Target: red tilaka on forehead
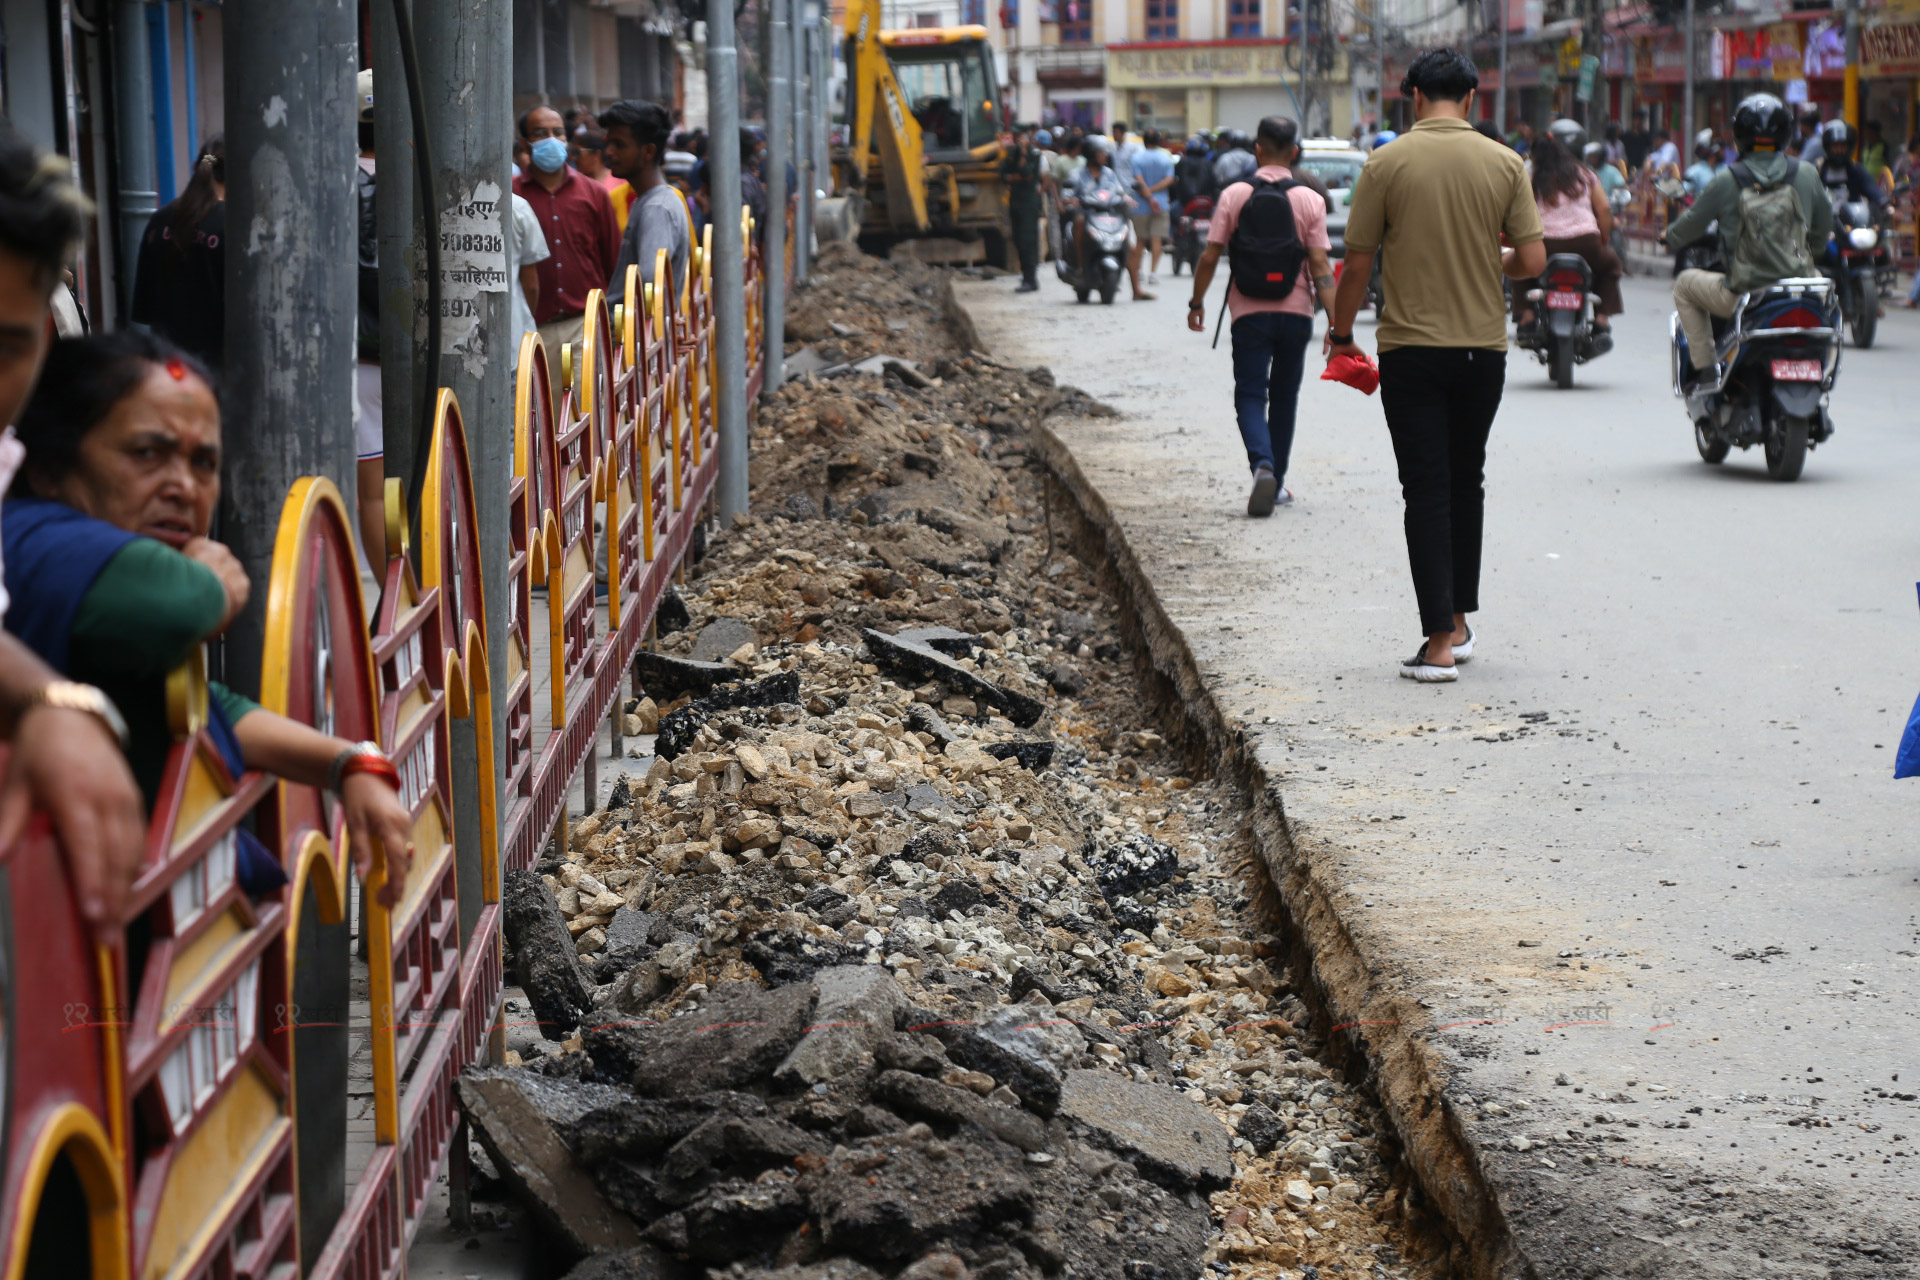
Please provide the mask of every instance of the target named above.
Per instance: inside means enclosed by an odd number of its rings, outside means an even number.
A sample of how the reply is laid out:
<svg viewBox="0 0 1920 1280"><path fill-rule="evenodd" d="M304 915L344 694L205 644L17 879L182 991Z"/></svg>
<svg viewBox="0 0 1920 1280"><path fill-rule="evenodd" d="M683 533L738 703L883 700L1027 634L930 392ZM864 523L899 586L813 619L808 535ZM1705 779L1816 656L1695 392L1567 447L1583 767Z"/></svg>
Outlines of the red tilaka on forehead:
<svg viewBox="0 0 1920 1280"><path fill-rule="evenodd" d="M175 381L184 381L188 373L188 369L182 360L177 357L170 357L165 364L165 369Z"/></svg>

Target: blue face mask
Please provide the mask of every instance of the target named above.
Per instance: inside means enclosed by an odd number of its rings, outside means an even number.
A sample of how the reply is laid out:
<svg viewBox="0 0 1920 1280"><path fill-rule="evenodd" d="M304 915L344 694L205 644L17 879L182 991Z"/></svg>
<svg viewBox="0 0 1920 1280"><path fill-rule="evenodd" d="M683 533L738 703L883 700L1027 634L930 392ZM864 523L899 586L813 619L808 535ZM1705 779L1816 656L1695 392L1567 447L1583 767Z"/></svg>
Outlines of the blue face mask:
<svg viewBox="0 0 1920 1280"><path fill-rule="evenodd" d="M558 172L566 163L568 151L567 144L561 139L548 137L536 141L531 148L531 157L534 166L544 173Z"/></svg>

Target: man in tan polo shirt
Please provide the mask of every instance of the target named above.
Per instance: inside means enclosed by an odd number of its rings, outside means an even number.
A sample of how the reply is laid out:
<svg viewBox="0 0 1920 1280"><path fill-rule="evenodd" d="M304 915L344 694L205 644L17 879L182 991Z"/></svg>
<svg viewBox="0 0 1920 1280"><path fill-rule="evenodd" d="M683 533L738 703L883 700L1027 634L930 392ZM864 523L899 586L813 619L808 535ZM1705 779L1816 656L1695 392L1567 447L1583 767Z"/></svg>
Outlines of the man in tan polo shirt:
<svg viewBox="0 0 1920 1280"><path fill-rule="evenodd" d="M1401 91L1414 102L1415 127L1372 154L1354 188L1345 236L1346 260L1329 325L1328 354L1356 353L1351 327L1367 291L1374 254L1382 251L1384 309L1377 330L1381 400L1394 446L1405 505L1405 533L1425 644L1400 666L1401 676L1426 683L1456 680L1456 663L1471 658L1475 637L1464 616L1478 609L1486 441L1503 392L1507 330L1501 277L1532 279L1545 270L1542 228L1523 163L1514 151L1478 133L1469 121L1478 75L1467 55L1445 47L1421 54L1409 67Z"/></svg>

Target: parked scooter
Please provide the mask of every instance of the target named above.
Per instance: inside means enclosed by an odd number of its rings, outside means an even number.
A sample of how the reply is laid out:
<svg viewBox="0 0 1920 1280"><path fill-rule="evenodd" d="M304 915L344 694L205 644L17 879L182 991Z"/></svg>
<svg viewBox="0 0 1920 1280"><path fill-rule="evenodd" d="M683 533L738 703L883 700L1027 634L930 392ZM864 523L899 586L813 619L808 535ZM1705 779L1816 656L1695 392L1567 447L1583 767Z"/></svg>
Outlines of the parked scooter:
<svg viewBox="0 0 1920 1280"><path fill-rule="evenodd" d="M1056 260L1056 271L1059 279L1074 289L1078 301L1086 304L1092 292L1098 290L1103 304L1111 304L1116 296L1135 238L1129 214L1132 199L1122 193L1082 199L1080 209L1085 218L1085 244L1087 264L1079 263L1079 239L1069 219L1063 232L1061 254Z"/></svg>
<svg viewBox="0 0 1920 1280"><path fill-rule="evenodd" d="M1189 200L1181 211L1175 231L1172 248L1173 274L1177 276L1183 263L1192 274L1206 247L1214 206L1213 198L1200 196Z"/></svg>
<svg viewBox="0 0 1920 1280"><path fill-rule="evenodd" d="M1823 277L1796 277L1741 295L1731 320L1713 319L1721 372L1684 383L1689 357L1686 337L1676 312L1670 321L1673 391L1684 399L1700 456L1709 464L1722 463L1731 447L1763 446L1769 476L1787 482L1800 476L1808 450L1831 437L1834 428L1827 408L1840 363L1840 308L1834 283Z"/></svg>
<svg viewBox="0 0 1920 1280"><path fill-rule="evenodd" d="M1589 264L1578 255L1562 253L1550 256L1545 274L1526 288L1523 296L1533 311L1533 320L1516 328L1516 345L1531 352L1549 368L1553 382L1562 390L1573 388L1573 368L1612 350L1612 333L1593 324L1599 296L1592 292L1592 273Z"/></svg>
<svg viewBox="0 0 1920 1280"><path fill-rule="evenodd" d="M1834 236L1821 262L1822 272L1834 283L1839 303L1854 345L1863 349L1871 347L1876 335L1881 296L1891 290L1894 264L1881 230L1876 224L1872 207L1867 201L1836 201Z"/></svg>

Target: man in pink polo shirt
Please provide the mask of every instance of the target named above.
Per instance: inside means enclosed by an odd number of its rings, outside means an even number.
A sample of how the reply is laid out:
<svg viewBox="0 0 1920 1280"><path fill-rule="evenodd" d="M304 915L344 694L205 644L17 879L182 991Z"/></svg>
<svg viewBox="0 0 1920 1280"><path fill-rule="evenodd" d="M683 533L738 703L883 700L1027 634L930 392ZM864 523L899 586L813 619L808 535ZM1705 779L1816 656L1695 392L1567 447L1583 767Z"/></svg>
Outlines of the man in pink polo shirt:
<svg viewBox="0 0 1920 1280"><path fill-rule="evenodd" d="M1236 417L1254 477L1247 512L1254 517L1269 516L1275 505L1292 502L1292 494L1282 487L1291 446L1306 349L1312 334L1315 291L1330 314L1335 294L1324 198L1292 177L1290 166L1298 155L1297 126L1290 119L1269 116L1259 123L1254 145L1258 167L1251 180L1232 183L1220 194L1209 232L1209 242L1194 272L1188 328L1205 333L1205 297L1222 254L1230 245L1235 256L1225 302L1231 314ZM1245 218L1247 234L1236 238L1249 203L1258 191L1261 203Z"/></svg>

